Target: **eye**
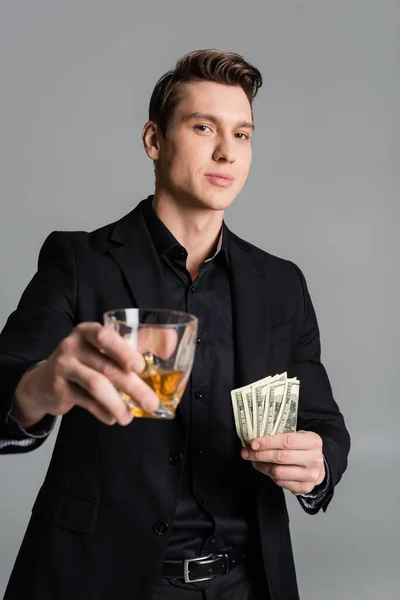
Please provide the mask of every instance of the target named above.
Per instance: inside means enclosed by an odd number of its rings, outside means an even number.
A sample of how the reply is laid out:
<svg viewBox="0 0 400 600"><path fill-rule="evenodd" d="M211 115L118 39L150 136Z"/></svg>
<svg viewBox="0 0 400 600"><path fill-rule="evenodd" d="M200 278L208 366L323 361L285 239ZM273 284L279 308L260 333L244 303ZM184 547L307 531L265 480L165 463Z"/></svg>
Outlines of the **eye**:
<svg viewBox="0 0 400 600"><path fill-rule="evenodd" d="M208 125L204 125L200 124L201 125L196 125L195 128L196 129L202 132L206 132L206 130L211 131L211 129Z"/></svg>
<svg viewBox="0 0 400 600"><path fill-rule="evenodd" d="M242 132L240 132L236 134L236 136L240 136L239 139L243 140L247 140L249 139L249 135L246 134Z"/></svg>

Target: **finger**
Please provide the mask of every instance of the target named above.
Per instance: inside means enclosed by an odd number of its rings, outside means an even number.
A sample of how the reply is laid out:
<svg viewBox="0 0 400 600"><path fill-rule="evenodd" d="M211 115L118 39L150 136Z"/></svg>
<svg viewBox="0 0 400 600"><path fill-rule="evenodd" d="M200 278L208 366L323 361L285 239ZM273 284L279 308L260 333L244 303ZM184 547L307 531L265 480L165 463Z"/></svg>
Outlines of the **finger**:
<svg viewBox="0 0 400 600"><path fill-rule="evenodd" d="M114 386L118 390L125 393L141 406L145 405L149 408L143 409L149 412L154 411L159 405L159 399L155 392L135 373L122 370L118 364L98 352L88 345L86 350L81 357L81 363L105 376Z"/></svg>
<svg viewBox="0 0 400 600"><path fill-rule="evenodd" d="M143 327L138 332L137 350L142 354L146 352L150 352L164 360L170 357L175 351L178 340L177 332L173 329L164 327L165 328Z"/></svg>
<svg viewBox="0 0 400 600"><path fill-rule="evenodd" d="M120 403L121 401L125 407L126 404L120 396L120 392L124 392L140 407L147 412L152 412L158 408L160 402L158 397L151 387L142 380L138 374L132 372L125 373L116 368L106 360L106 366L105 371L108 376L106 376L97 370L89 367L90 373L88 376L94 373L103 378L107 383L107 388L110 385L113 392L113 399L115 395ZM86 365L79 363L81 366L86 368ZM109 381L111 376L114 381ZM90 388L87 392L91 393ZM107 399L104 394L103 398Z"/></svg>
<svg viewBox="0 0 400 600"><path fill-rule="evenodd" d="M118 420L107 410L103 408L101 404L95 401L85 390L75 383L69 382L68 384L70 397L74 404L88 411L96 418L107 425L114 425Z"/></svg>
<svg viewBox="0 0 400 600"><path fill-rule="evenodd" d="M143 371L145 367L145 362L143 356L125 339L116 331L109 327L105 327L98 323L88 323L84 322L76 327L77 332L92 346L100 352L119 365L123 369L127 371L133 370L139 373Z"/></svg>
<svg viewBox="0 0 400 600"><path fill-rule="evenodd" d="M322 448L322 438L317 434L310 431L299 431L269 436L265 436L254 439L251 444L252 449L257 450L272 450L276 449L295 450L305 450Z"/></svg>
<svg viewBox="0 0 400 600"><path fill-rule="evenodd" d="M314 486L320 477L320 469L311 469L304 467L278 465L266 463L263 472L274 480L287 481L310 482L314 482ZM260 463L253 463L253 465Z"/></svg>
<svg viewBox="0 0 400 600"><path fill-rule="evenodd" d="M313 490L316 484L313 482L305 482L294 480L295 481L287 480L279 480L273 479L274 483L280 487L287 490L291 492L295 495L299 495L309 493ZM257 470L266 475L268 474L266 471L266 465L256 462L258 463L253 463L253 467Z"/></svg>
<svg viewBox="0 0 400 600"><path fill-rule="evenodd" d="M120 425L127 425L132 419L132 414L112 383L103 375L81 363L73 357L69 362L64 376L67 380L80 386L95 401L100 404L102 409L107 411L117 420Z"/></svg>
<svg viewBox="0 0 400 600"><path fill-rule="evenodd" d="M321 467L323 460L322 452L318 450L287 450L283 449L271 450L259 450L243 449L241 453L243 458L246 460L270 463L286 465L292 465L304 467Z"/></svg>

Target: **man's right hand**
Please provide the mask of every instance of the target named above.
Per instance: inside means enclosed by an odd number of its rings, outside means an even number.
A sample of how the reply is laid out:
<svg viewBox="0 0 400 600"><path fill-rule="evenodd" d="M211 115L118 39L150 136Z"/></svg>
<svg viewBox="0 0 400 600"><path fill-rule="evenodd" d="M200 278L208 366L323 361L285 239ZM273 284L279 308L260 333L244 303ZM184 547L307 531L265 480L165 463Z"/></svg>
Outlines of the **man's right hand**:
<svg viewBox="0 0 400 600"><path fill-rule="evenodd" d="M127 425L132 421L133 415L121 397L117 390L125 392L145 411L152 412L159 406L159 400L155 393L138 375L146 368L143 356L136 350L118 332L94 322L84 322L75 327L71 334L63 339L48 359L24 374L17 386L11 416L26 430L48 415L56 416L66 414L75 404L87 410L106 425L116 424Z"/></svg>

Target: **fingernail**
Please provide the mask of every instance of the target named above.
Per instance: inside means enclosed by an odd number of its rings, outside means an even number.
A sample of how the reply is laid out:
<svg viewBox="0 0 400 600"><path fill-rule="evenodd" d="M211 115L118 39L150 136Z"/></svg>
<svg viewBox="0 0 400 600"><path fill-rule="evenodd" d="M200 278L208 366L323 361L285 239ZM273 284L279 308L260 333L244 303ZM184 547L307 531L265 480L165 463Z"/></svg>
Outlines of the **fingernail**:
<svg viewBox="0 0 400 600"><path fill-rule="evenodd" d="M245 459L249 458L250 454L250 452L246 449L245 449L241 451L242 458L246 458Z"/></svg>
<svg viewBox="0 0 400 600"><path fill-rule="evenodd" d="M254 441L251 444L252 449L254 450L258 450L260 448L260 444L258 442Z"/></svg>

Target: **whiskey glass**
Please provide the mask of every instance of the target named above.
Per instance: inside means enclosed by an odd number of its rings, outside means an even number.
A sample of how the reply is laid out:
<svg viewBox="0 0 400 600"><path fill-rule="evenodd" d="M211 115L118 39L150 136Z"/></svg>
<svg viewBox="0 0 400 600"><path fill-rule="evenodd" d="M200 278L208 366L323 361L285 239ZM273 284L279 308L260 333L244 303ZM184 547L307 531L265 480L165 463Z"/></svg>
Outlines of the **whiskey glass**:
<svg viewBox="0 0 400 600"><path fill-rule="evenodd" d="M126 308L107 311L103 316L105 326L113 328L137 350L143 355L145 362L145 370L137 374L154 390L160 401L159 407L152 413L147 412L137 405L131 397L123 391L118 392L136 417L171 419L175 418L176 411L190 376L194 360L198 326L198 319L193 315L184 312L166 309Z"/></svg>

